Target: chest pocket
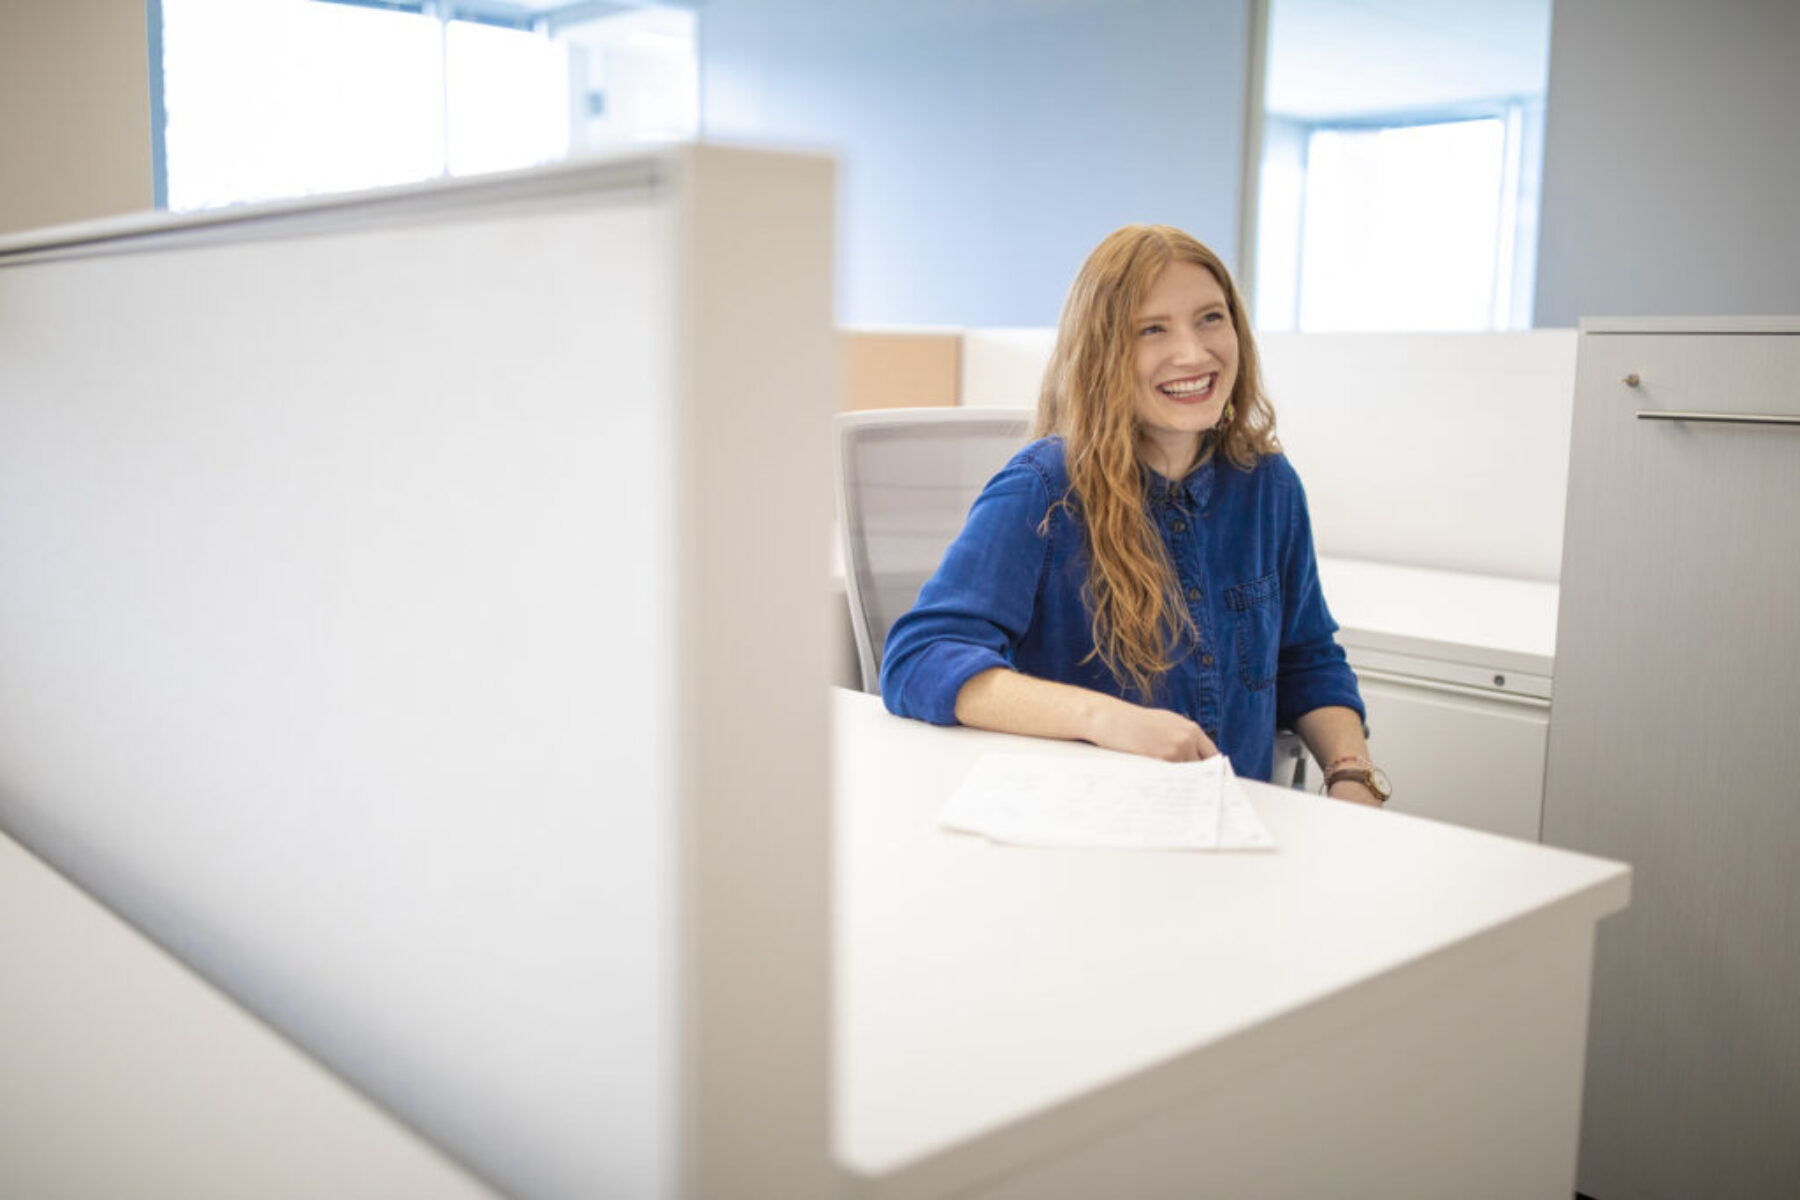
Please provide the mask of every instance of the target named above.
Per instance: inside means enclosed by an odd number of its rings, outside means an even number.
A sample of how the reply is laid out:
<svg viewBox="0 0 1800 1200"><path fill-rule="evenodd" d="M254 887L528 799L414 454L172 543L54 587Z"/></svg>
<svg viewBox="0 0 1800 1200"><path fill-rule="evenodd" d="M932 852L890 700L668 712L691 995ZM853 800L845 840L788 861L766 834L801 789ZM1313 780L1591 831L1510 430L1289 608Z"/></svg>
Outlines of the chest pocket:
<svg viewBox="0 0 1800 1200"><path fill-rule="evenodd" d="M1234 629L1235 649L1241 681L1250 690L1262 690L1272 685L1276 677L1280 640L1280 623L1281 611L1279 577L1275 572L1247 583L1228 587L1224 591L1224 598Z"/></svg>

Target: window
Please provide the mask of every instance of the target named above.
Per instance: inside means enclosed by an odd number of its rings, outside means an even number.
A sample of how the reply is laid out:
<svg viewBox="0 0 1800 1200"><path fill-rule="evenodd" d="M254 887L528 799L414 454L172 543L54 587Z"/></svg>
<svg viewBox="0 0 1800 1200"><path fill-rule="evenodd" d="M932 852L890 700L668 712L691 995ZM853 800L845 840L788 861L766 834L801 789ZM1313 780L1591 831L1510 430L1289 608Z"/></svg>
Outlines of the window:
<svg viewBox="0 0 1800 1200"><path fill-rule="evenodd" d="M160 0L152 9L160 31L158 197L170 209L187 210L261 199L340 191L514 168L646 141L692 138L698 112L692 12L653 6L616 11L607 5L429 0Z"/></svg>
<svg viewBox="0 0 1800 1200"><path fill-rule="evenodd" d="M1273 0L1257 212L1254 297L1256 325L1264 330L1472 330L1529 328L1535 272L1537 203L1549 8L1542 0L1458 10L1406 0Z"/></svg>

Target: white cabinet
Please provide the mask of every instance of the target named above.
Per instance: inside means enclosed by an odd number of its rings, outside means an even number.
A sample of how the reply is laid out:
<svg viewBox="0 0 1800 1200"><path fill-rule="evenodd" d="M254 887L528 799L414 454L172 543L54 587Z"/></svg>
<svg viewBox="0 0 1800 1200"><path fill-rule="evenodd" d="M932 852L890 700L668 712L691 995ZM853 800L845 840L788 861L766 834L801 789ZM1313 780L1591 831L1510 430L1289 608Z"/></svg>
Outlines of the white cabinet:
<svg viewBox="0 0 1800 1200"><path fill-rule="evenodd" d="M1390 809L1535 842L1539 835L1548 717L1547 702L1362 669L1357 670L1371 730L1370 753L1388 774L1396 789Z"/></svg>
<svg viewBox="0 0 1800 1200"><path fill-rule="evenodd" d="M1339 559L1320 559L1320 574L1327 601L1341 628L1338 636L1357 675L1368 712L1371 756L1384 767L1395 789L1391 809L1525 840L1539 839L1557 603L1556 584Z"/></svg>

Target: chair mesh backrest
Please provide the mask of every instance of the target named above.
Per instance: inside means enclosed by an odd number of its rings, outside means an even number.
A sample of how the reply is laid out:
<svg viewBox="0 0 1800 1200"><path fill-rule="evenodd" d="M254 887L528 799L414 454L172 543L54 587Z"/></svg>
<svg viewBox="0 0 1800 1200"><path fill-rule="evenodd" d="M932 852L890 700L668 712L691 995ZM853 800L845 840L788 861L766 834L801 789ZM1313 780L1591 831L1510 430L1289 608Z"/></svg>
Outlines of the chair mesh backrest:
<svg viewBox="0 0 1800 1200"><path fill-rule="evenodd" d="M881 653L890 627L912 604L962 526L972 503L984 485L1025 442L1030 414L1017 410L939 409L846 414L836 418L839 515L843 533L845 578L864 691L877 692Z"/></svg>

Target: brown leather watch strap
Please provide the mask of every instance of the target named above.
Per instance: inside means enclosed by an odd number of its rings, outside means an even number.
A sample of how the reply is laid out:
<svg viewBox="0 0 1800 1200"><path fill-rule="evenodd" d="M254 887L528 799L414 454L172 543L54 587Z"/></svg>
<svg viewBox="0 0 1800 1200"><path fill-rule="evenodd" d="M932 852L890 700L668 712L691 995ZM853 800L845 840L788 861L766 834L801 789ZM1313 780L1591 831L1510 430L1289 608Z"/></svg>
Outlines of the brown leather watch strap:
<svg viewBox="0 0 1800 1200"><path fill-rule="evenodd" d="M1326 775L1322 789L1328 791L1336 782L1353 781L1362 784L1384 805L1393 793L1385 775L1379 768L1370 766L1348 766L1335 769Z"/></svg>

